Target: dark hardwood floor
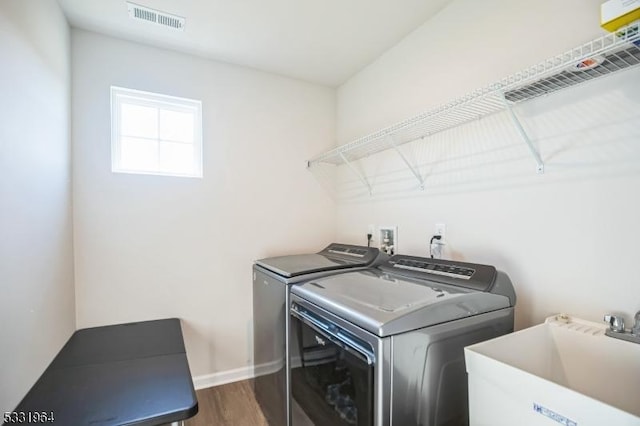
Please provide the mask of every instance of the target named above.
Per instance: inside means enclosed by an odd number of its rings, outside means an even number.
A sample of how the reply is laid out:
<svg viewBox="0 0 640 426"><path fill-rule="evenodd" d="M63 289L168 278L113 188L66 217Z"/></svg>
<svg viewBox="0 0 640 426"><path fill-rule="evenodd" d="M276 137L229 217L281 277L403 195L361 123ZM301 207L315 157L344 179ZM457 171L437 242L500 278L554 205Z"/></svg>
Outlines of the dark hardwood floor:
<svg viewBox="0 0 640 426"><path fill-rule="evenodd" d="M199 411L197 415L185 422L185 426L266 426L268 425L257 402L256 402L250 382L247 380L200 390L196 391L199 405Z"/></svg>

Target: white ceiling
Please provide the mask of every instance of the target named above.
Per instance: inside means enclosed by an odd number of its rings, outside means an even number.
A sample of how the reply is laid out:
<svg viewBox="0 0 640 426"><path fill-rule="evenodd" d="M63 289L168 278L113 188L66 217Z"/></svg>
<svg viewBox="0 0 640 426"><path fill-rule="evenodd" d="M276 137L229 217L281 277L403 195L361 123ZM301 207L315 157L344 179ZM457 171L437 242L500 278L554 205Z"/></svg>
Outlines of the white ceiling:
<svg viewBox="0 0 640 426"><path fill-rule="evenodd" d="M450 0L167 0L134 0L135 3L186 18L185 32L181 32L129 19L125 0L57 0L72 26L151 45L178 50L218 60L259 69L303 80L334 87L343 83L443 8Z"/></svg>

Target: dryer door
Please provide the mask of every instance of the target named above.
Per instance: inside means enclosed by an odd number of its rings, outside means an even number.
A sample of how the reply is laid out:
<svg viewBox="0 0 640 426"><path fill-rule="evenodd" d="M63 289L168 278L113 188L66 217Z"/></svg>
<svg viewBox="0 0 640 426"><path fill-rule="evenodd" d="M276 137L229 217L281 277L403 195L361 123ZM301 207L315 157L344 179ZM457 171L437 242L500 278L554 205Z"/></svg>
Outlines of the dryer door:
<svg viewBox="0 0 640 426"><path fill-rule="evenodd" d="M292 333L296 336L297 346L297 356L292 357L291 386L294 413L299 407L314 425L348 425L369 426L373 425L374 384L373 382L375 363L373 352L369 345L336 325L294 304L291 311Z"/></svg>

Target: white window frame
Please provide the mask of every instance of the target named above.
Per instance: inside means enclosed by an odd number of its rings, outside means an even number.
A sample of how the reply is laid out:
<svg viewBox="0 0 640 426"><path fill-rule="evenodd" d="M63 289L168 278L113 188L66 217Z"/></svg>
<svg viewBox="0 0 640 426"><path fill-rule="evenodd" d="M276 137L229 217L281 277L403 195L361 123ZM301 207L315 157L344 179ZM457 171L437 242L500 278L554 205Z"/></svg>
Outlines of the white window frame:
<svg viewBox="0 0 640 426"><path fill-rule="evenodd" d="M140 174L183 177L198 178L203 178L202 131L202 101L166 95L121 87L111 86L111 170L115 173ZM150 106L161 109L193 113L195 118L194 123L193 145L194 149L194 168L192 173L180 173L157 170L126 169L121 166L121 103L133 104L143 106ZM158 150L163 141L158 131L158 139L152 139L158 142Z"/></svg>

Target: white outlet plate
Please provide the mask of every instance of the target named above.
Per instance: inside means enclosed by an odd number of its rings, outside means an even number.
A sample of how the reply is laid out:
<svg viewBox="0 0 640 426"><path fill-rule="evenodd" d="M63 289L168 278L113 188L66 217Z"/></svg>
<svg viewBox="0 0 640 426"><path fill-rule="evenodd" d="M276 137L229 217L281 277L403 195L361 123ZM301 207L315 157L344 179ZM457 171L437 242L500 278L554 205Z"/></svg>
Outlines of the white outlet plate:
<svg viewBox="0 0 640 426"><path fill-rule="evenodd" d="M380 226L378 229L377 239L380 250L390 255L396 254L398 251L398 226Z"/></svg>
<svg viewBox="0 0 640 426"><path fill-rule="evenodd" d="M434 227L434 236L441 236L440 240L433 240L429 249L430 251L430 255L434 258L438 259L442 258L445 241L446 227L445 223L436 223Z"/></svg>
<svg viewBox="0 0 640 426"><path fill-rule="evenodd" d="M439 243L436 242L431 245L430 249L430 253L431 257L438 259L442 258L443 245Z"/></svg>
<svg viewBox="0 0 640 426"><path fill-rule="evenodd" d="M367 234L371 236L370 238L368 237L367 241L367 245L371 247L375 247L377 239L377 236L375 232L375 225L370 224L368 227Z"/></svg>

